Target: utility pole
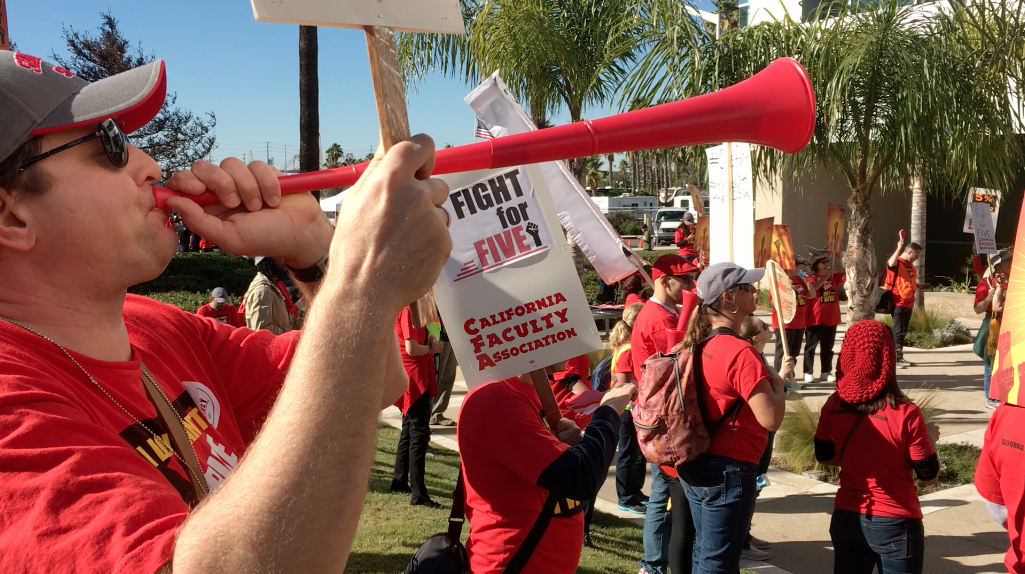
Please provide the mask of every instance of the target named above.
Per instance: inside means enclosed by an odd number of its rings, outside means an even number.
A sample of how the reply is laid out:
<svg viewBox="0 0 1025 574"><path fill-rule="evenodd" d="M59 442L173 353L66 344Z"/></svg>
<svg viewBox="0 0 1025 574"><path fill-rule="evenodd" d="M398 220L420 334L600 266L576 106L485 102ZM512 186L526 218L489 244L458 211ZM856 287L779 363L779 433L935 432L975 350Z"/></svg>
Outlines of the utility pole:
<svg viewBox="0 0 1025 574"><path fill-rule="evenodd" d="M266 160L268 164L270 163L269 152L269 142L266 142Z"/></svg>

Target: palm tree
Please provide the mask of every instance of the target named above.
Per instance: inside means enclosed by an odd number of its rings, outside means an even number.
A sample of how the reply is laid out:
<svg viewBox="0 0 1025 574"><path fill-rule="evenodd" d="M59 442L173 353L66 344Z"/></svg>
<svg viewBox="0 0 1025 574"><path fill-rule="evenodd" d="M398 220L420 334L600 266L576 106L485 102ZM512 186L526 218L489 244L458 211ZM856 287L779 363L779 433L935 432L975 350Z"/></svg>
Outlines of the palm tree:
<svg viewBox="0 0 1025 574"><path fill-rule="evenodd" d="M843 259L849 297L849 322L873 317L877 259L871 223L871 199L876 193L905 192L910 176L920 174L927 194L964 193L970 184L1008 190L1022 162L1013 92L1021 97L1025 43L1021 4L1002 0L974 0L942 9L930 19L918 16L920 8L893 1L873 1L852 6L828 5L837 15L802 24L789 18L730 31L717 42L696 36L694 45L685 47L687 55L700 54L681 78L670 68L666 85L685 85L693 94L713 91L750 77L777 57L790 56L801 62L811 77L817 100L817 118L813 140L805 150L791 156L766 150L756 156L756 169L764 176L783 174L803 182L801 175L814 166L842 175L849 187L848 210L849 243ZM681 58L676 52L664 55L665 62ZM625 99L645 92L636 88L624 95ZM638 86L644 78L636 76L629 81ZM672 4L675 0L652 0Z"/></svg>
<svg viewBox="0 0 1025 574"><path fill-rule="evenodd" d="M317 27L313 26L299 26L299 67L300 135L299 172L316 171L320 169L319 96L318 53ZM319 200L320 192L315 190L314 194Z"/></svg>

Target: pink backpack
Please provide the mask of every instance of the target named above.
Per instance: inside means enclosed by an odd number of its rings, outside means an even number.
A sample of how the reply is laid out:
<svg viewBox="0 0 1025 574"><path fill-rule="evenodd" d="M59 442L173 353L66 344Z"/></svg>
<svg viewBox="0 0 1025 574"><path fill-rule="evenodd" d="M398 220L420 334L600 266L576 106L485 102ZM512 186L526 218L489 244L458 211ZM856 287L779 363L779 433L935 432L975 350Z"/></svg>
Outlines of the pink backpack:
<svg viewBox="0 0 1025 574"><path fill-rule="evenodd" d="M640 449L648 461L663 466L675 467L694 460L709 449L712 436L719 425L732 414L735 418L743 401L739 400L729 407L720 420L710 429L705 423L698 400L698 385L703 384L696 374L700 372L700 359L695 362L694 357L708 340L717 335L737 335L728 329L717 329L691 349L679 344L666 355L659 353L647 359L641 367L641 375L638 382L638 397L631 410Z"/></svg>

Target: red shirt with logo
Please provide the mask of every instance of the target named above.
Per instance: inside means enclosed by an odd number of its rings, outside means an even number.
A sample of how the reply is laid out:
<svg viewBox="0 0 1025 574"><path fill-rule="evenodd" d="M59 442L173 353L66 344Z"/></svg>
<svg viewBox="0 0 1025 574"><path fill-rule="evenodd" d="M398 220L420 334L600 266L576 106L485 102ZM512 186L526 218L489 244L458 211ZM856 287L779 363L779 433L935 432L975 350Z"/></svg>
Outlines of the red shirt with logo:
<svg viewBox="0 0 1025 574"><path fill-rule="evenodd" d="M990 419L984 437L984 445L975 473L975 486L980 495L988 501L1007 506L1007 526L1010 545L1003 562L1010 573L1025 573L1025 550L1022 545L1022 533L1024 528L1023 497L1025 493L1025 434L1025 408L1005 403L996 409Z"/></svg>
<svg viewBox="0 0 1025 574"><path fill-rule="evenodd" d="M706 423L712 424L723 416L738 399L744 400L734 422L734 412L719 426L712 439L709 452L742 461L758 463L765 451L768 439L768 432L756 419L752 410L747 402L756 385L770 376L759 353L749 342L730 335L718 335L706 342L702 348L701 366L704 384L699 387L699 400Z"/></svg>
<svg viewBox="0 0 1025 574"><path fill-rule="evenodd" d="M535 484L541 472L570 447L555 438L545 423L540 403L532 386L513 378L476 387L464 399L458 416L457 437L466 491L466 516L470 526L467 549L473 574L500 574L522 543L540 512L549 492ZM583 535L583 516L581 502L562 498L537 548L522 571L552 574L569 574L576 571Z"/></svg>
<svg viewBox="0 0 1025 574"><path fill-rule="evenodd" d="M886 279L886 287L893 292L895 305L901 307L910 308L914 308L914 296L917 289L917 273L913 264L899 257L896 265L900 267L891 268L887 268ZM903 269L903 274L898 271Z"/></svg>
<svg viewBox="0 0 1025 574"><path fill-rule="evenodd" d="M34 574L61 572L94 573L153 573L169 560L174 535L195 502L188 476L171 450L148 431L168 435L142 384L140 362L146 365L183 420L208 484L213 490L226 478L260 428L280 389L300 331L276 337L269 332L233 328L148 298L129 294L125 300L123 315L133 350L130 361L106 362L71 353L96 381L141 424L120 410L56 345L0 320L0 470L0 552L4 571Z"/></svg>
<svg viewBox="0 0 1025 574"><path fill-rule="evenodd" d="M202 316L211 318L221 323L224 323L236 327L241 327L245 326L245 320L243 315L239 314L237 308L233 305L229 303L224 303L221 309L215 309L208 303L197 309L196 314Z"/></svg>
<svg viewBox="0 0 1025 574"><path fill-rule="evenodd" d="M793 320L789 323L784 323L785 329L805 329L808 323L808 311L810 307L808 303L808 289L806 284L800 276L795 276L791 278L794 290L797 308ZM771 325L774 330L780 329L775 308L774 306L771 313Z"/></svg>
<svg viewBox="0 0 1025 574"><path fill-rule="evenodd" d="M667 329L675 329L679 319L679 314L652 298L647 301L636 317L631 336L633 363L638 368L651 356L658 352L667 353L668 349Z"/></svg>
<svg viewBox="0 0 1025 574"><path fill-rule="evenodd" d="M839 285L845 282L845 273L833 273L811 297L811 305L806 326L813 326L817 325L834 326L840 324L841 314L839 294ZM818 275L811 275L808 280L813 283L819 280L822 276Z"/></svg>
<svg viewBox="0 0 1025 574"><path fill-rule="evenodd" d="M415 356L410 356L406 351L405 340L412 340L416 343L422 345L426 344L427 338L427 331L426 327L414 328L409 307L405 307L396 319L395 330L403 363L409 382L407 389L403 395L394 403L405 415L411 405L424 394L433 397L437 395L437 385L434 355L430 354Z"/></svg>
<svg viewBox="0 0 1025 574"><path fill-rule="evenodd" d="M842 408L839 393L833 393L823 405L816 433L816 438L833 442L837 456L843 451L840 475L840 488L835 498L835 508L876 516L921 519L922 514L913 477L912 461L920 461L935 454L930 441L925 420L917 406L912 403L899 404L894 408L888 406L871 415L861 415L851 410ZM853 427L860 416L861 422L857 428Z"/></svg>

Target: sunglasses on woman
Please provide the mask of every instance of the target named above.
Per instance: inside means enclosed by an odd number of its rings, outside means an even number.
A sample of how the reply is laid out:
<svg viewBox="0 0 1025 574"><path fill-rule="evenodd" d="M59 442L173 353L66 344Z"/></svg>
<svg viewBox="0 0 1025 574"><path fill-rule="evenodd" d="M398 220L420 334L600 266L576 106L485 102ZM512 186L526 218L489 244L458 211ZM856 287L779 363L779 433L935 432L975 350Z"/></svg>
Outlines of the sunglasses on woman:
<svg viewBox="0 0 1025 574"><path fill-rule="evenodd" d="M123 168L128 163L128 147L129 141L119 125L120 119L110 118L97 123L97 131L52 149L29 159L19 167L19 171L23 171L33 164L46 158L86 142L99 138L109 161L117 168Z"/></svg>
<svg viewBox="0 0 1025 574"><path fill-rule="evenodd" d="M754 285L749 283L750 284L742 284L737 286L737 289L740 290L750 293L755 291L755 287Z"/></svg>

